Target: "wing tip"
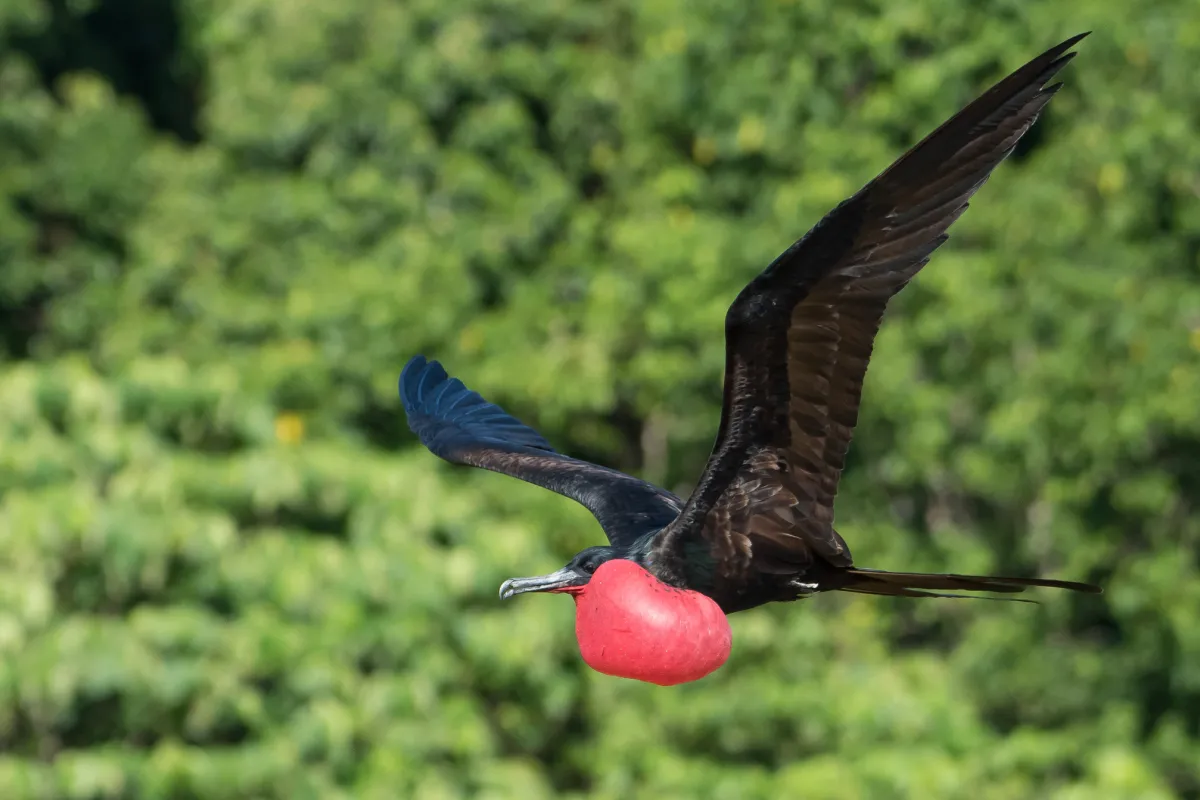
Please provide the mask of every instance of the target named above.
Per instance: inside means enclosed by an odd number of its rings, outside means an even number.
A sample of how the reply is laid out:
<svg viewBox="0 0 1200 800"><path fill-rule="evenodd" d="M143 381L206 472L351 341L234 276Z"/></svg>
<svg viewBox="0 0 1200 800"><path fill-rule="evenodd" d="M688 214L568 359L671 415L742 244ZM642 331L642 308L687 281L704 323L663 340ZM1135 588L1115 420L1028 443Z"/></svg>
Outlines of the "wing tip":
<svg viewBox="0 0 1200 800"><path fill-rule="evenodd" d="M1040 71L1038 80L1043 84L1043 92L1053 93L1062 84L1055 84L1053 90L1044 84L1073 60L1079 53L1070 49L1091 34L1091 30L1075 35L1048 50L1032 62L1029 66L1040 63L1044 65L1043 69Z"/></svg>
<svg viewBox="0 0 1200 800"><path fill-rule="evenodd" d="M450 453L451 429L458 431L469 439L479 442L488 441L518 448L528 448L551 453L556 452L551 444L540 434L466 386L461 380L450 376L440 362L417 355L411 358L402 370L398 382L398 390L410 427L430 449L439 454Z"/></svg>
<svg viewBox="0 0 1200 800"><path fill-rule="evenodd" d="M427 359L419 354L412 357L401 371L398 382L398 391L406 412L412 413L422 405L427 391L445 382L449 377L439 361Z"/></svg>
<svg viewBox="0 0 1200 800"><path fill-rule="evenodd" d="M1077 51L1070 50L1081 41L1093 32L1089 30L1075 35L1050 48L1034 61L1049 62L1056 65L1056 69L1067 63L1077 55Z"/></svg>
<svg viewBox="0 0 1200 800"><path fill-rule="evenodd" d="M1088 30L1073 35L1051 49L1051 53L1056 51L1059 53L1065 52L1085 38L1092 34L1093 30Z"/></svg>

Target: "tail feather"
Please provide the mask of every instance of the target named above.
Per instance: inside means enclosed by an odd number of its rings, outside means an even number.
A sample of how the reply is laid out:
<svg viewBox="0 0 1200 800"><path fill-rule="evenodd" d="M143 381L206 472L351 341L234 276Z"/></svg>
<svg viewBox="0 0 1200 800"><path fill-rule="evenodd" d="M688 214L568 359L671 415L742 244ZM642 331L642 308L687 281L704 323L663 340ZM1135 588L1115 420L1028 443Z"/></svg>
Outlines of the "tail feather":
<svg viewBox="0 0 1200 800"><path fill-rule="evenodd" d="M885 585L878 587L855 586L843 587L841 591L870 595L927 598L942 598L980 600L1027 603L1032 604L1040 604L1035 600L1004 596L970 595L923 591L894 586Z"/></svg>
<svg viewBox="0 0 1200 800"><path fill-rule="evenodd" d="M949 595L940 593L944 590L955 591L1005 593L1019 593L1030 587L1057 588L1086 593L1102 593L1101 587L1085 583L1050 579L917 573L905 573L856 568L850 568L841 573L846 582L839 590L867 594L914 597L973 597L969 595ZM989 598L1014 600L1017 598Z"/></svg>

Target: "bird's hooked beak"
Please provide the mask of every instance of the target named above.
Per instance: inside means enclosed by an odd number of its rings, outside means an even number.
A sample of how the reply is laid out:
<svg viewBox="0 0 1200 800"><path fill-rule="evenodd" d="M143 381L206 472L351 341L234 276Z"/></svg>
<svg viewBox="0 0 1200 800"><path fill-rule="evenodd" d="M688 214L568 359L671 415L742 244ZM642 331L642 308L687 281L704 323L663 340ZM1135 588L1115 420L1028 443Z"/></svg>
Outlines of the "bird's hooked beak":
<svg viewBox="0 0 1200 800"><path fill-rule="evenodd" d="M566 591L586 585L591 577L569 566L549 574L542 576L509 579L501 585L499 595L501 599L508 599L519 594L531 592L549 592Z"/></svg>

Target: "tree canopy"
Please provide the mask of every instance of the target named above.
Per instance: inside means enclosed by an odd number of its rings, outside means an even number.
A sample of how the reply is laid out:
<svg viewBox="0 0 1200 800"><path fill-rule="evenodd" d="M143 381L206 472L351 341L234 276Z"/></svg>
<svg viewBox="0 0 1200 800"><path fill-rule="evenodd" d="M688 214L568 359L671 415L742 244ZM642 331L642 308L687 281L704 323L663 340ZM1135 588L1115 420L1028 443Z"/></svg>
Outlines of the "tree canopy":
<svg viewBox="0 0 1200 800"><path fill-rule="evenodd" d="M0 3L0 797L10 800L313 798L885 799L1200 798L1200 81L1200 17L1188 0L963 3L956 0L544 0L6 0ZM1041 605L825 597L734 615L731 661L705 680L669 690L592 673L577 656L570 601L560 597L495 598L504 578L552 570L603 535L585 509L532 485L439 463L406 430L395 381L407 357L422 352L539 430L560 450L632 472L685 495L703 467L720 415L724 312L740 288L809 226L988 85L1055 42L1091 28L1059 94L1021 148L979 193L945 247L891 306L878 341L837 509L837 525L863 566L900 570L1034 574L1104 583L1102 597L1038 593Z"/></svg>

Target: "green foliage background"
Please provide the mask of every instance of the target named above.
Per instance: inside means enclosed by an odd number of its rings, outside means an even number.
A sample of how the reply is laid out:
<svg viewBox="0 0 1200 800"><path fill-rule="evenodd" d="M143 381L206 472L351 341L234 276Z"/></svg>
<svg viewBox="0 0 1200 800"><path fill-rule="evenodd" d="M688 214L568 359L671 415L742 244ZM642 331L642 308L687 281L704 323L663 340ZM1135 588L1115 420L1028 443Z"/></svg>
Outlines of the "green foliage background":
<svg viewBox="0 0 1200 800"><path fill-rule="evenodd" d="M1200 15L1192 0L964 3L958 0L0 0L0 798L730 798L1200 799L1200 58ZM1068 34L1094 28L1041 126L980 194L949 243L890 311L866 385L863 419L840 496L838 524L862 565L896 569L1033 573L1104 582L1099 599L1042 593L1043 606L829 597L734 616L735 654L718 674L669 690L593 674L579 661L566 598L495 599L502 579L555 568L602 534L582 507L503 477L448 468L414 444L399 409L394 382L406 358L421 351L543 431L557 446L686 491L702 467L719 418L723 313L739 288L815 220L991 82Z"/></svg>

